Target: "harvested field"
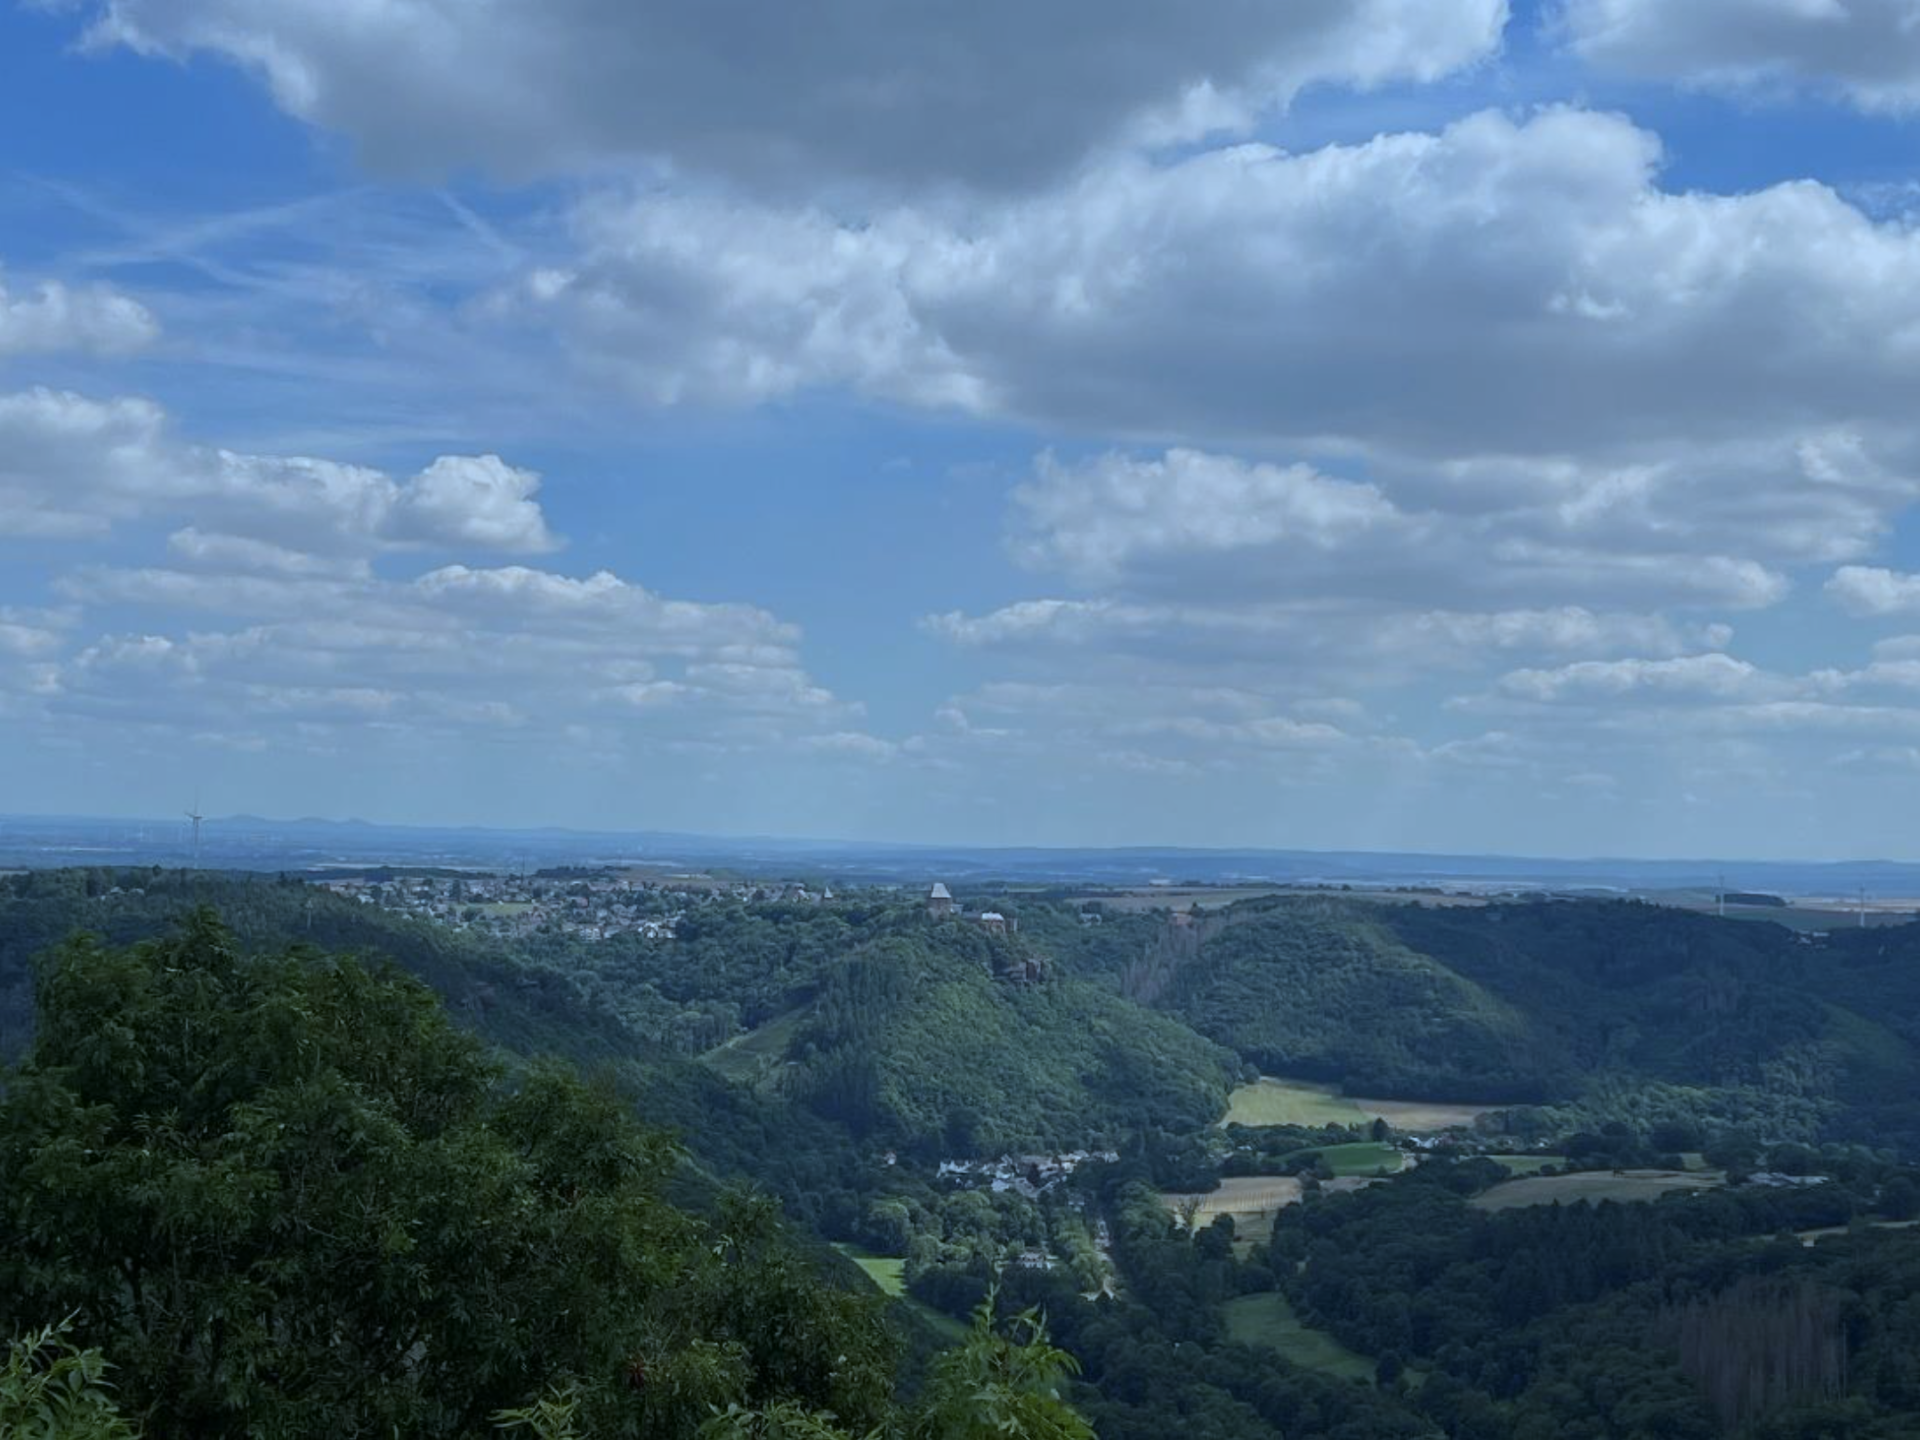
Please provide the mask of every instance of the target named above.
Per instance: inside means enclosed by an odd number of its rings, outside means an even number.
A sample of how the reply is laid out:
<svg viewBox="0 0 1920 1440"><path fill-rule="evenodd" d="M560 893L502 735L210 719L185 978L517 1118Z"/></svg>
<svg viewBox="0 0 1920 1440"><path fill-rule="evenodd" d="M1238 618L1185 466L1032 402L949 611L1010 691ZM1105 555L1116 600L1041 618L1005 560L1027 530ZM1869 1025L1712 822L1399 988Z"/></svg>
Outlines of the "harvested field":
<svg viewBox="0 0 1920 1440"><path fill-rule="evenodd" d="M1479 1116L1490 1113L1497 1107L1436 1102L1373 1099L1356 1097L1349 1102L1369 1117L1383 1118L1398 1131L1417 1133L1459 1127L1470 1128Z"/></svg>
<svg viewBox="0 0 1920 1440"><path fill-rule="evenodd" d="M1476 1118L1496 1107L1433 1101L1389 1100L1350 1097L1327 1085L1276 1077L1261 1077L1257 1082L1236 1088L1229 1097L1228 1111L1222 1122L1256 1126L1291 1125L1314 1127L1326 1125L1360 1125L1381 1117L1397 1130L1410 1133L1430 1132L1458 1126L1470 1127Z"/></svg>
<svg viewBox="0 0 1920 1440"><path fill-rule="evenodd" d="M1606 1199L1622 1202L1650 1201L1670 1192L1710 1190L1724 1184L1724 1172L1715 1171L1630 1170L1621 1172L1599 1171L1550 1176L1533 1176L1500 1183L1469 1202L1477 1209L1494 1210L1558 1203L1571 1204L1584 1200L1596 1203Z"/></svg>
<svg viewBox="0 0 1920 1440"><path fill-rule="evenodd" d="M1220 1214L1233 1215L1237 1225L1242 1217L1253 1218L1267 1216L1299 1201L1301 1194L1301 1181L1294 1177L1237 1177L1224 1180L1217 1191L1196 1195L1169 1193L1162 1196L1164 1203L1178 1215L1186 1202L1197 1202L1193 1224L1202 1229Z"/></svg>

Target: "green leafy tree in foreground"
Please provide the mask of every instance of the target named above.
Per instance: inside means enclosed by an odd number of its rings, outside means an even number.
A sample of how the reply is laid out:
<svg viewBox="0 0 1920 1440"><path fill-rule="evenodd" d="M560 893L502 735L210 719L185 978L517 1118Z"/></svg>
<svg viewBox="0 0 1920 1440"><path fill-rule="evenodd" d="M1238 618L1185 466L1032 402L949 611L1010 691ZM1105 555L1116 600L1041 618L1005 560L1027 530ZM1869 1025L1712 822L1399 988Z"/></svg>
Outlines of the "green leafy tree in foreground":
<svg viewBox="0 0 1920 1440"><path fill-rule="evenodd" d="M702 1432L703 1440L1092 1440L1094 1431L1060 1396L1061 1387L1080 1368L1072 1356L1050 1344L1039 1313L1030 1310L1013 1319L1010 1336L997 1333L993 1324L995 1298L991 1295L978 1306L968 1338L936 1361L921 1405L869 1430L845 1427L833 1415L788 1402L758 1411L735 1407L714 1419Z"/></svg>
<svg viewBox="0 0 1920 1440"><path fill-rule="evenodd" d="M198 912L171 938L116 951L79 939L50 955L37 973L35 1046L0 1091L0 1335L73 1313L75 1342L112 1358L123 1408L157 1434L460 1437L487 1433L497 1412L563 1386L582 1435L688 1437L718 1409L791 1402L879 1425L890 1414L894 1348L871 1301L820 1284L764 1204L736 1204L711 1225L674 1209L659 1192L678 1155L664 1139L638 1127L621 1095L549 1066L509 1079L418 982L312 952L247 958L212 913Z"/></svg>
<svg viewBox="0 0 1920 1440"><path fill-rule="evenodd" d="M133 1440L136 1431L120 1416L104 1374L108 1367L100 1352L77 1350L67 1338L72 1328L70 1320L10 1342L5 1366L0 1371L0 1435L31 1440Z"/></svg>

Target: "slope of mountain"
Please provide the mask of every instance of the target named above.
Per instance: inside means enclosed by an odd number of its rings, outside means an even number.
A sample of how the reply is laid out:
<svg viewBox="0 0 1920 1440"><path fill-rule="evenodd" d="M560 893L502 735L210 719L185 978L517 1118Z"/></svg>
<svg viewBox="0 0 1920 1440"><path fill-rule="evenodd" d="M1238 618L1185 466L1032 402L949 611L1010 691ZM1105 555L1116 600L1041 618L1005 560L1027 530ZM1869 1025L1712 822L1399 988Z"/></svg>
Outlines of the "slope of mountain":
<svg viewBox="0 0 1920 1440"><path fill-rule="evenodd" d="M1204 1126L1219 1113L1238 1067L1232 1056L1168 1016L1153 1013L1096 984L1058 971L1012 936L1000 937L962 920L932 921L911 913L888 918L843 961L829 969L808 1001L763 1028L710 1054L715 1066L806 1102L864 1137L902 1148L966 1154L1010 1148L1069 1147L1109 1141L1142 1123L1180 1131Z"/></svg>
<svg viewBox="0 0 1920 1440"><path fill-rule="evenodd" d="M1576 1102L1602 1091L1616 1097L1636 1089L1666 1097L1641 1109L1699 1108L1779 1130L1920 1135L1912 1096L1920 1076L1920 926L1806 938L1774 925L1729 921L1627 901L1431 908L1287 899L1251 902L1205 921L1202 941L1166 982L1155 1003L1269 1071L1339 1082L1358 1093L1497 1102Z"/></svg>

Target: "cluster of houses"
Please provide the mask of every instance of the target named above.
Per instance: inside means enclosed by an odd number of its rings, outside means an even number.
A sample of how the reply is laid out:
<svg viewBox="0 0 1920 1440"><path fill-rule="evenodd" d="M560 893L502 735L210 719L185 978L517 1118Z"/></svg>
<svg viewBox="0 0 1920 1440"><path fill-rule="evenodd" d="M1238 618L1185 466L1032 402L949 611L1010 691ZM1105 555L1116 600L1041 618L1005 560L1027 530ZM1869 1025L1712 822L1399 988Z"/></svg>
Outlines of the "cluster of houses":
<svg viewBox="0 0 1920 1440"><path fill-rule="evenodd" d="M1057 1154L1003 1155L994 1161L943 1160L939 1165L935 1178L959 1189L985 1189L997 1194L1010 1192L1033 1201L1062 1183L1083 1165L1090 1163L1116 1163L1120 1157L1113 1151L1076 1150Z"/></svg>
<svg viewBox="0 0 1920 1440"><path fill-rule="evenodd" d="M702 879L643 878L613 873L520 876L476 873L460 876L343 877L319 882L322 887L361 903L466 930L474 930L505 938L556 932L591 940L626 934L655 939L670 939L683 913L722 898L767 898L764 887L715 885Z"/></svg>

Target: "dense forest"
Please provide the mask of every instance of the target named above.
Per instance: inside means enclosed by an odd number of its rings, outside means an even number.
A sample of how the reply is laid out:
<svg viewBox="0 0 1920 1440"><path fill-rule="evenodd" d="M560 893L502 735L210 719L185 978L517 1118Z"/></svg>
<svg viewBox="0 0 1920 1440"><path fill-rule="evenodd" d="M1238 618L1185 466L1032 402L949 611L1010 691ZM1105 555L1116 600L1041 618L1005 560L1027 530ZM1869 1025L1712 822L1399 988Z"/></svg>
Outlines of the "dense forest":
<svg viewBox="0 0 1920 1440"><path fill-rule="evenodd" d="M897 1400L897 1345L874 1300L824 1278L765 1203L730 1197L702 1217L668 1203L664 1184L678 1162L672 1142L634 1122L632 1097L549 1061L508 1073L416 980L301 946L273 956L247 953L211 910L195 910L171 937L118 949L75 938L42 960L35 976L35 1039L0 1091L0 1332L16 1335L0 1406L10 1434L123 1434L130 1420L156 1434L463 1436L520 1423L598 1436L755 1435L792 1420L819 1434L1073 1436L1086 1431L1056 1393L1070 1363L1029 1319L1018 1341L999 1337L989 1318L933 1368L917 1403Z"/></svg>
<svg viewBox="0 0 1920 1440"><path fill-rule="evenodd" d="M1206 915L1109 911L1061 896L994 894L1006 933L875 890L816 904L719 900L683 914L672 938L537 933L510 944L389 913L290 879L67 870L0 879L0 1033L15 1064L0 1104L8 1250L0 1265L0 1320L20 1341L1 1397L68 1380L159 1433L270 1431L297 1400L382 1433L487 1433L496 1422L577 1434L969 1434L964 1392L1025 1433L1079 1433L1057 1390L1107 1439L1379 1440L1890 1439L1920 1427L1913 1286L1920 1278L1914 1048L1920 1039L1920 926L1816 937L1621 902L1432 909L1316 899L1258 900ZM1495 1106L1472 1130L1417 1149L1383 1121L1221 1126L1229 1088L1263 1070L1372 1095ZM1507 1207L1507 1150L1546 1172L1704 1174L1691 1194ZM1289 1177L1300 1198L1250 1235L1173 1202L1236 1177ZM1112 1153L1046 1180L1026 1158L989 1187L936 1175L936 1161L1066 1149ZM823 1238L896 1270L906 1297L888 1301ZM130 1259L132 1238L152 1233L172 1249ZM473 1289L441 1280L469 1256Z"/></svg>

